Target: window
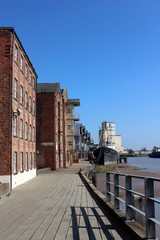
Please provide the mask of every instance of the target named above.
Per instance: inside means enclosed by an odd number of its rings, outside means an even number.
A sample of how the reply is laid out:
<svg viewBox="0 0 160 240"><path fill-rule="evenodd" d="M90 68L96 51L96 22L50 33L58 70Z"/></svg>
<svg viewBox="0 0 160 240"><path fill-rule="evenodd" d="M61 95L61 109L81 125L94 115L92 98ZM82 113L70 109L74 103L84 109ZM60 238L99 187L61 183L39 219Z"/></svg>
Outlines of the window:
<svg viewBox="0 0 160 240"><path fill-rule="evenodd" d="M28 170L28 152L26 152L26 170Z"/></svg>
<svg viewBox="0 0 160 240"><path fill-rule="evenodd" d="M30 169L32 169L32 153L30 151Z"/></svg>
<svg viewBox="0 0 160 240"><path fill-rule="evenodd" d="M73 125L68 125L68 130L71 130L69 131L73 130Z"/></svg>
<svg viewBox="0 0 160 240"><path fill-rule="evenodd" d="M14 61L17 62L18 62L18 48L15 44L14 49Z"/></svg>
<svg viewBox="0 0 160 240"><path fill-rule="evenodd" d="M32 112L32 100L30 96L29 99L29 112Z"/></svg>
<svg viewBox="0 0 160 240"><path fill-rule="evenodd" d="M33 127L32 134L32 141L35 141L35 127Z"/></svg>
<svg viewBox="0 0 160 240"><path fill-rule="evenodd" d="M32 81L32 86L34 90L35 87L35 78L33 76Z"/></svg>
<svg viewBox="0 0 160 240"><path fill-rule="evenodd" d="M73 109L72 108L68 108L67 111L67 113L72 113Z"/></svg>
<svg viewBox="0 0 160 240"><path fill-rule="evenodd" d="M31 85L32 78L32 74L30 70L29 72L29 82Z"/></svg>
<svg viewBox="0 0 160 240"><path fill-rule="evenodd" d="M29 140L32 141L32 126L30 124L29 129Z"/></svg>
<svg viewBox="0 0 160 240"><path fill-rule="evenodd" d="M25 126L25 138L27 141L28 137L28 125L26 121Z"/></svg>
<svg viewBox="0 0 160 240"><path fill-rule="evenodd" d="M23 170L23 152L20 152L20 172L24 171Z"/></svg>
<svg viewBox="0 0 160 240"><path fill-rule="evenodd" d="M41 89L41 93L46 93L46 89Z"/></svg>
<svg viewBox="0 0 160 240"><path fill-rule="evenodd" d="M20 69L23 73L23 56L21 54L20 61Z"/></svg>
<svg viewBox="0 0 160 240"><path fill-rule="evenodd" d="M35 168L36 167L36 163L35 152L33 154L33 167Z"/></svg>
<svg viewBox="0 0 160 240"><path fill-rule="evenodd" d="M68 145L73 145L73 141L68 141Z"/></svg>
<svg viewBox="0 0 160 240"><path fill-rule="evenodd" d="M35 115L35 101L33 101L33 105L32 110L33 115Z"/></svg>
<svg viewBox="0 0 160 240"><path fill-rule="evenodd" d="M17 172L17 152L14 152L13 161L14 161L13 164L14 165L13 168L14 174L18 173Z"/></svg>
<svg viewBox="0 0 160 240"><path fill-rule="evenodd" d="M14 115L13 118L13 136L17 136L17 116Z"/></svg>
<svg viewBox="0 0 160 240"><path fill-rule="evenodd" d="M20 138L23 138L23 121L24 120L20 119Z"/></svg>
<svg viewBox="0 0 160 240"><path fill-rule="evenodd" d="M28 75L28 67L26 63L25 65L25 75L26 79Z"/></svg>
<svg viewBox="0 0 160 240"><path fill-rule="evenodd" d="M14 79L14 85L13 89L14 93L13 94L15 99L17 99L17 81L18 80Z"/></svg>
<svg viewBox="0 0 160 240"><path fill-rule="evenodd" d="M24 87L20 86L20 103L23 104L23 88Z"/></svg>
<svg viewBox="0 0 160 240"><path fill-rule="evenodd" d="M28 109L28 94L29 93L25 92L25 108Z"/></svg>

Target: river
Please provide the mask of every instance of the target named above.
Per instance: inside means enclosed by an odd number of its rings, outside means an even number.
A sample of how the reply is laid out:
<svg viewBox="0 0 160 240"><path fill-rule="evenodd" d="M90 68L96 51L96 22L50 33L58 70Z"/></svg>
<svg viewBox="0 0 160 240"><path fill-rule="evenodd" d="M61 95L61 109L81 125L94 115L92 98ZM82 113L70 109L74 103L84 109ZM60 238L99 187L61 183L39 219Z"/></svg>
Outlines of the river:
<svg viewBox="0 0 160 240"><path fill-rule="evenodd" d="M127 159L128 165L130 165L142 168L141 172L142 171L144 171L151 172L160 173L160 158L156 158L142 157L128 157Z"/></svg>
<svg viewBox="0 0 160 240"><path fill-rule="evenodd" d="M150 158L146 156L147 157L128 157L127 159L128 165L133 166L140 168L140 170L137 170L135 171L136 173L141 172L149 173L143 176L147 176L156 177L160 178L160 158ZM104 194L106 194L106 186L104 183L106 180L106 175L102 173L103 174L97 174L99 175L97 184L97 188ZM155 211L156 219L160 221L160 204L155 204ZM160 239L160 227L156 225L156 235L157 239ZM156 188L160 189L160 184L159 182L157 186L156 184ZM125 210L125 206L123 209L123 205L122 203L121 209ZM160 200L160 196L159 194L157 196ZM131 172L128 174L132 174L132 170ZM141 183L137 184L141 186ZM142 175L141 173L140 175ZM157 192L159 193L159 191Z"/></svg>
<svg viewBox="0 0 160 240"><path fill-rule="evenodd" d="M127 159L128 165L135 166L140 168L142 169L137 171L145 172L150 172L155 173L155 176L158 173L160 173L160 158L156 158L142 157L128 157ZM160 213L160 204L155 204L155 209L156 217L160 222L160 217L159 219ZM156 233L157 239L160 239L160 226L156 226ZM157 187L160 189L160 186Z"/></svg>

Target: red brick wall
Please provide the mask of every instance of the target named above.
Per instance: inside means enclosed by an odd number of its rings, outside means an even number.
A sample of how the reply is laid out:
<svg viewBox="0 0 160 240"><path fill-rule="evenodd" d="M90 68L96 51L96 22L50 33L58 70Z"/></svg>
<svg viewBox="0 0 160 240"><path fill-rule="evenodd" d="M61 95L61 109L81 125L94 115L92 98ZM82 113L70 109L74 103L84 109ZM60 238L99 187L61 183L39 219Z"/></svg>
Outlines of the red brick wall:
<svg viewBox="0 0 160 240"><path fill-rule="evenodd" d="M13 59L13 44L15 41L18 48L18 55L22 54L24 58L24 64L28 64L28 69L31 69L32 74L35 78L35 87L36 85L36 77L28 58L25 53L21 44L15 34L14 29L0 28L0 175L10 175L13 170L13 162L11 163L14 150L17 154L17 173L20 172L20 152L23 152L24 156L26 152L31 153L33 158L36 151L36 141L32 139L32 141L25 141L24 136L20 139L20 130L19 132L20 119L24 120L23 121L23 130L25 122L26 122L36 129L35 115L25 109L24 105L20 104L20 85L22 85L24 90L28 92L28 96L31 96L33 102L34 100L36 105L36 87L33 88L29 82L27 76L20 69L20 64L18 59L17 64ZM14 113L18 107L21 111L20 116L17 116L17 135L15 138L12 133L12 123L13 111ZM14 99L13 94L13 81L15 77L17 80L17 99ZM25 170L25 157L24 160L24 166L23 170ZM24 93L23 98L24 100ZM32 168L32 166L29 167Z"/></svg>
<svg viewBox="0 0 160 240"><path fill-rule="evenodd" d="M10 92L12 91L11 86L11 73L12 67L11 69L12 59L12 33L9 31L5 31L7 30L0 29L0 175L9 175L10 173L10 155L11 147L10 143L11 139L10 122L10 105L11 107L10 101L11 97Z"/></svg>
<svg viewBox="0 0 160 240"><path fill-rule="evenodd" d="M37 152L38 150L37 159L37 168L49 167L53 170L60 168L66 167L65 150L65 124L64 119L65 115L64 113L65 109L62 97L59 90L55 93L51 92L43 93L37 93Z"/></svg>
<svg viewBox="0 0 160 240"><path fill-rule="evenodd" d="M18 107L21 111L21 112L20 116L17 116L17 137L12 136L12 157L14 151L17 152L17 172L21 171L20 170L20 161L19 161L21 151L23 154L23 170L26 170L26 153L28 153L28 157L32 152L32 157L34 156L33 155L36 151L36 141L32 139L32 141L30 140L28 135L27 141L25 138L25 123L29 124L28 125L28 131L29 133L29 128L31 124L32 130L37 128L36 127L36 116L29 108L29 98L31 97L32 104L34 100L36 107L36 88L33 88L32 84L29 81L29 75L28 73L27 78L24 73L26 71L21 71L20 68L20 57L22 54L24 61L23 60L23 65L24 67L27 63L28 68L28 72L31 72L34 77L34 73L28 61L27 60L26 55L20 45L16 38L15 39L15 43L18 48L18 60L17 62L13 61L13 80L16 79L17 81L17 99L12 98L12 110L15 111ZM23 136L24 137L20 138L20 131L19 127L21 118L23 121ZM24 87L23 88L23 101L21 105L20 101L20 86ZM25 103L25 92L27 92L28 96L28 107L26 110ZM28 159L28 168L30 169L34 167L30 165L29 156ZM13 86L14 86L14 81L12 82ZM12 170L13 168L13 163L12 165ZM35 81L35 85L36 87L36 83Z"/></svg>
<svg viewBox="0 0 160 240"><path fill-rule="evenodd" d="M56 169L55 162L55 146L41 146L42 143L46 144L47 143L54 143L55 141L55 116L54 112L55 110L54 93L37 93L37 144L37 153L38 151L37 158L37 166L38 168L47 167L51 167L52 170Z"/></svg>

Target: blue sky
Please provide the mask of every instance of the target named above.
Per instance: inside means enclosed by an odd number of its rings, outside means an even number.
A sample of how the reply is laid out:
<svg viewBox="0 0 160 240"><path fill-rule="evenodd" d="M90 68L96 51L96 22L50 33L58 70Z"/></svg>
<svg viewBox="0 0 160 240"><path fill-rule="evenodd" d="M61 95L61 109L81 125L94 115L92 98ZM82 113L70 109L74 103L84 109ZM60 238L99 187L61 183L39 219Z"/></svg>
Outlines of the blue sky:
<svg viewBox="0 0 160 240"><path fill-rule="evenodd" d="M154 145L160 145L160 0L155 0L45 0L0 0L1 9L0 20L0 26L13 26L35 68L38 75L38 82L59 82L62 89L67 87L69 98L79 98L81 103L80 107L76 109L76 114L80 113L80 121L91 134L96 143L98 140L98 130L101 125L102 121L112 121L116 123L116 133L121 135L124 148L140 149L144 147L148 149L152 149Z"/></svg>

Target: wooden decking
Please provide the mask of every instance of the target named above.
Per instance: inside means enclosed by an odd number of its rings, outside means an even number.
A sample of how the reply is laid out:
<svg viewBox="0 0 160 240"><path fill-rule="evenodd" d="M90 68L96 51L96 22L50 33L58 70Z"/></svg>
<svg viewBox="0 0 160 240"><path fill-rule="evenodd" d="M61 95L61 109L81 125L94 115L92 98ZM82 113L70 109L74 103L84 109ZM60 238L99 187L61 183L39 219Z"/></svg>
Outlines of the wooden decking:
<svg viewBox="0 0 160 240"><path fill-rule="evenodd" d="M54 239L59 240L70 239L76 240L80 239L85 240L89 239L93 240L108 239L112 240L113 239L119 240L120 239L124 239L128 240L130 238L124 237L118 228L118 224L113 226L108 219L97 205L94 200L90 195L78 174L77 173L80 168L89 167L89 162L81 162L66 169L55 171L49 171L41 173L34 179L14 189L10 194L2 196L0 202L0 240L30 240L28 239L37 240L49 240Z"/></svg>

